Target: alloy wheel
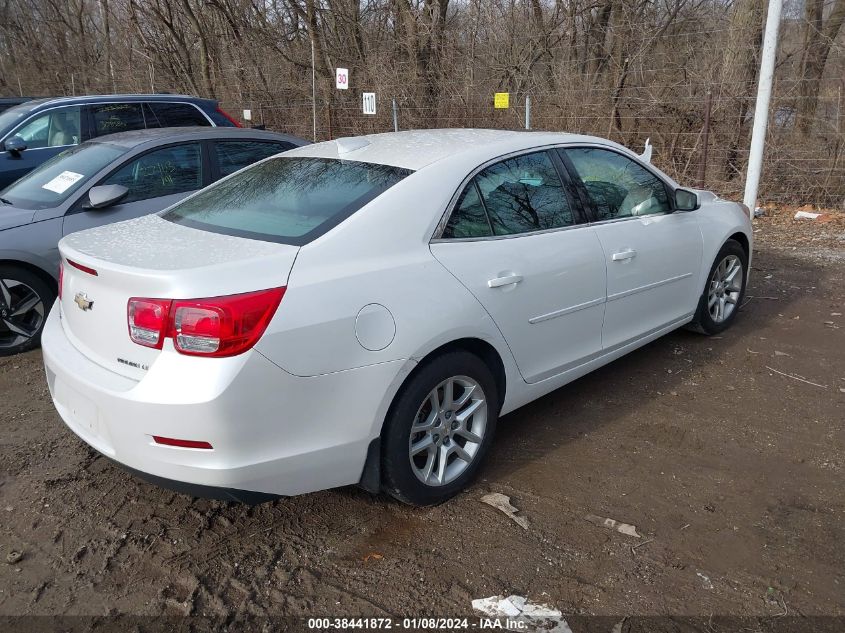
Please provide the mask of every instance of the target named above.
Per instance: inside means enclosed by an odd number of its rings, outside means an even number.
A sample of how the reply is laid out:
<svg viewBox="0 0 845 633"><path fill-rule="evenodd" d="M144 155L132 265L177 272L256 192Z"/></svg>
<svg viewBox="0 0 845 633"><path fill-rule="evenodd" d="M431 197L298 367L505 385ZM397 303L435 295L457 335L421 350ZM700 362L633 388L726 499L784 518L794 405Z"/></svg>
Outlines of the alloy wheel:
<svg viewBox="0 0 845 633"><path fill-rule="evenodd" d="M480 450L486 429L488 405L486 397L480 384L472 378L465 376L456 376L444 380L433 389L419 407L410 432L409 445L409 456L413 472L420 481L429 486L442 486L452 482L466 471Z"/></svg>
<svg viewBox="0 0 845 633"><path fill-rule="evenodd" d="M19 346L29 341L38 333L44 321L45 315L45 307L43 301L36 291L27 284L15 279L0 278L0 349L7 349Z"/></svg>
<svg viewBox="0 0 845 633"><path fill-rule="evenodd" d="M736 309L741 294L743 282L743 270L741 260L736 255L728 255L717 265L711 277L708 292L708 309L710 316L714 323L722 323L728 319Z"/></svg>

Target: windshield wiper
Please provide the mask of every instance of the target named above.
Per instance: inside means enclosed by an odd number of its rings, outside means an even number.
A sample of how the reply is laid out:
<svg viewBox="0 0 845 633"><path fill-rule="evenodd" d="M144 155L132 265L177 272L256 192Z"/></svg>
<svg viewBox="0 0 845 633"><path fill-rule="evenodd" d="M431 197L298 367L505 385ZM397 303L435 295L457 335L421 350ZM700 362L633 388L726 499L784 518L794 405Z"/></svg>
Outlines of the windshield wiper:
<svg viewBox="0 0 845 633"><path fill-rule="evenodd" d="M11 205L14 204L10 201L4 198L0 197L0 202L7 205Z"/></svg>

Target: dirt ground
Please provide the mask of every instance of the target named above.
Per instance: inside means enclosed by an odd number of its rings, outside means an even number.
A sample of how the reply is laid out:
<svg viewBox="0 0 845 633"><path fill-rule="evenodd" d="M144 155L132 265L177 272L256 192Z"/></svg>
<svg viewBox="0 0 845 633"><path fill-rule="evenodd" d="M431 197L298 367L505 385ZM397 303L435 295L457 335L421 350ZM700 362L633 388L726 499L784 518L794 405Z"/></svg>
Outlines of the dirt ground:
<svg viewBox="0 0 845 633"><path fill-rule="evenodd" d="M206 615L232 618L241 615L468 615L472 599L514 593L555 606L567 616L637 614L780 616L845 615L845 316L845 217L820 225L771 209L756 224L757 245L747 303L733 329L713 339L680 330L502 419L495 446L480 479L465 493L438 508L414 509L351 487L251 506L192 499L142 482L98 456L63 426L49 399L39 351L0 360L0 615ZM478 499L489 491L506 494L529 524L527 530ZM635 525L642 539L593 525L585 516L609 517ZM12 550L23 553L20 561L6 562Z"/></svg>

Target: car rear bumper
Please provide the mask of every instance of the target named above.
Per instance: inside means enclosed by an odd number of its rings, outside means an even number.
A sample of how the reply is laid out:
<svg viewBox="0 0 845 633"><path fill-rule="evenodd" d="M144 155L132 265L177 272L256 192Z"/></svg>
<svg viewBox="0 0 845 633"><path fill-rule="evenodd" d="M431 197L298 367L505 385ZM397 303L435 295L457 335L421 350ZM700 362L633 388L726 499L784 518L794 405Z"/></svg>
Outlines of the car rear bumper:
<svg viewBox="0 0 845 633"><path fill-rule="evenodd" d="M55 406L67 426L81 439L107 457L150 478L161 478L166 487L182 486L185 492L220 498L241 498L249 492L280 496L299 494L359 482L371 439L378 436L390 393L405 363L399 361L307 378L292 376L254 350L229 359L202 359L164 351L141 381L129 380L91 361L74 347L64 330L57 305L49 316L41 339L49 389ZM166 446L155 443L152 436L209 442L212 450Z"/></svg>

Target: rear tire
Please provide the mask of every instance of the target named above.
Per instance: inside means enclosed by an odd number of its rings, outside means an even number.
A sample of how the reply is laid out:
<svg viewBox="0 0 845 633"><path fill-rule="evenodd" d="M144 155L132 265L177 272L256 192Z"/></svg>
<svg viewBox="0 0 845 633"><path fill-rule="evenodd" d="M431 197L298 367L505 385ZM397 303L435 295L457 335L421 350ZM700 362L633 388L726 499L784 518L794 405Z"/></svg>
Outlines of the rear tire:
<svg viewBox="0 0 845 633"><path fill-rule="evenodd" d="M689 328L707 335L714 335L722 332L732 325L744 299L748 272L748 256L742 246L735 240L729 239L721 248L710 269L705 286L701 295L694 318Z"/></svg>
<svg viewBox="0 0 845 633"><path fill-rule="evenodd" d="M464 489L476 475L491 445L500 407L495 378L482 359L466 351L456 350L434 358L419 369L403 387L393 404L386 419L382 445L382 488L393 497L407 504L423 506L441 503Z"/></svg>
<svg viewBox="0 0 845 633"><path fill-rule="evenodd" d="M52 288L37 275L28 270L19 267L3 265L0 269L0 357L9 356L33 349L39 345L45 321L56 296Z"/></svg>

